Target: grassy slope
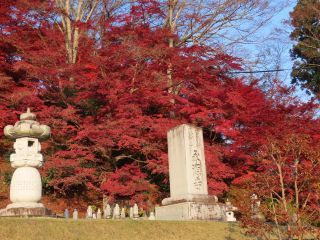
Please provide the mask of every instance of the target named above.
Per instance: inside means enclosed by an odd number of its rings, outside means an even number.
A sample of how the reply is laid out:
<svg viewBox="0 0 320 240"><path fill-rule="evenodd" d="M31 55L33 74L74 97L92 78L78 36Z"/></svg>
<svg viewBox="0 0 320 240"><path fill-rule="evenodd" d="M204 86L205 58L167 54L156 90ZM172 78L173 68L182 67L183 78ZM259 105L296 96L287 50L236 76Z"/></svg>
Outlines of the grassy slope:
<svg viewBox="0 0 320 240"><path fill-rule="evenodd" d="M83 220L48 219L34 218L30 219L6 218L0 218L0 239L3 240L60 240L102 240L106 239L123 240L145 240L143 239L151 240L155 239L176 240L180 239L187 240L207 239L218 240L240 240L249 239L240 233L240 229L236 224L232 224L217 222L180 222L158 221L144 221L122 220L115 221L113 220Z"/></svg>

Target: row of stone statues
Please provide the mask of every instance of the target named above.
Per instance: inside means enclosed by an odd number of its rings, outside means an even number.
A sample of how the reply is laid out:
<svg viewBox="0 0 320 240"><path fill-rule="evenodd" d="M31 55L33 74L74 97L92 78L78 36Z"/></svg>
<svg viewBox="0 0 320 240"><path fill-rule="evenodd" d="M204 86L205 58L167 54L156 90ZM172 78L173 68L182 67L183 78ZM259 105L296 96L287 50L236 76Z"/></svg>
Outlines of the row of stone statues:
<svg viewBox="0 0 320 240"><path fill-rule="evenodd" d="M86 216L87 219L124 219L128 217L131 219L139 219L139 209L137 204L128 208L124 207L120 208L119 204L115 204L112 208L108 203L103 211L103 215L101 210L99 207L95 212L93 206L89 205L87 209ZM78 210L74 208L73 215L73 219L78 219ZM150 214L148 218L148 220L155 220L155 216L154 212L150 212ZM69 218L69 211L67 208L64 213L64 218ZM125 210L129 210L128 212Z"/></svg>
<svg viewBox="0 0 320 240"><path fill-rule="evenodd" d="M128 217L131 219L138 219L140 218L138 205L136 204L135 203L133 207L126 208L124 207L120 208L119 204L115 204L113 208L108 204L107 204L103 212L103 214L100 208L99 208L95 212L93 206L89 205L87 209L86 215L86 219L125 219ZM224 220L228 222L234 222L236 221L233 210L235 210L235 209L228 200L226 203L226 207L225 213ZM154 211L150 212L149 217L143 219L153 220L157 220L156 219L154 212L152 212ZM74 209L72 217L74 220L78 219L78 210ZM64 213L64 218L69 218L69 211L67 208ZM129 211L128 212L125 210L129 209Z"/></svg>

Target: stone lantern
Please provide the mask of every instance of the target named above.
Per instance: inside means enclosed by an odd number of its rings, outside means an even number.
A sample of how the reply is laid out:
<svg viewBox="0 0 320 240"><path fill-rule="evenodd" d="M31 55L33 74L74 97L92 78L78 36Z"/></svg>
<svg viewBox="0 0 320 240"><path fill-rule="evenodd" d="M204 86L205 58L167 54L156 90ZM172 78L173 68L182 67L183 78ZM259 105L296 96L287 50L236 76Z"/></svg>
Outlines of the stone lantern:
<svg viewBox="0 0 320 240"><path fill-rule="evenodd" d="M13 146L15 151L14 153L10 155L10 159L11 165L15 170L12 176L10 187L10 199L12 203L8 205L5 209L0 210L0 216L40 216L51 215L51 211L45 208L43 204L40 202L42 194L42 185L40 173L37 168L41 167L43 163L43 157L41 153L41 146L40 141L48 139L50 136L50 127L45 125L41 125L36 120L36 115L30 112L29 107L27 112L20 115L20 121L16 122L14 126L9 125L4 128L4 135L10 139L15 141Z"/></svg>

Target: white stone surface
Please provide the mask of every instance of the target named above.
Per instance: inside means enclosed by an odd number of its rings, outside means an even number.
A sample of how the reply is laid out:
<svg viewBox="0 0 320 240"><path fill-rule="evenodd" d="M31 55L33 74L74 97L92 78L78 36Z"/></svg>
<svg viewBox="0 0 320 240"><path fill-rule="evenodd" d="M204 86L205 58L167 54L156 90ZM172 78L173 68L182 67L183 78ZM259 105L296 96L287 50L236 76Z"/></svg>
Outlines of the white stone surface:
<svg viewBox="0 0 320 240"><path fill-rule="evenodd" d="M182 203L173 204L160 207L156 207L155 211L156 219L159 220L222 220L224 217L224 206L221 204L208 204L192 202L184 202Z"/></svg>
<svg viewBox="0 0 320 240"><path fill-rule="evenodd" d="M27 137L23 137L15 140L14 147L15 153L11 154L10 157L11 166L18 169L15 170L11 180L10 189L10 199L12 204L8 205L7 208L28 207L41 207L38 203L41 199L42 193L42 186L41 177L36 167L42 166L43 158L40 153L41 147L38 139L34 138ZM42 208L44 206L41 204Z"/></svg>
<svg viewBox="0 0 320 240"><path fill-rule="evenodd" d="M8 204L6 207L6 209L19 208L44 208L44 205L42 203L32 202L16 202L14 203Z"/></svg>
<svg viewBox="0 0 320 240"><path fill-rule="evenodd" d="M41 147L41 146L37 138L22 137L24 138L20 138L16 139L14 145L15 153L11 154L10 157L11 166L15 168L27 166L32 167L41 167L43 162L43 157L41 153L40 155Z"/></svg>
<svg viewBox="0 0 320 240"><path fill-rule="evenodd" d="M163 201L163 205L169 202L187 198L192 199L192 195L207 195L208 193L206 171L204 151L203 136L202 129L186 124L184 124L170 130L167 135L168 139L169 170L170 186L170 198Z"/></svg>
<svg viewBox="0 0 320 240"><path fill-rule="evenodd" d="M41 200L42 190L42 186L41 177L37 169L32 167L18 167L15 171L12 177L10 188L10 198L11 202L16 203L25 203L23 204L32 203L36 203Z"/></svg>

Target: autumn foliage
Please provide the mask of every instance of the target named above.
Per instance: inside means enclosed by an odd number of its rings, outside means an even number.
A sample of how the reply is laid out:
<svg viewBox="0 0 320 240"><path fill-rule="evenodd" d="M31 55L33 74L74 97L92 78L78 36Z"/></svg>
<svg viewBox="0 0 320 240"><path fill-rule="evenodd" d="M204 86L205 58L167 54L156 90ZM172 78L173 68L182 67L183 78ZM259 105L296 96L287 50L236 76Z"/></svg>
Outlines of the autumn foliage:
<svg viewBox="0 0 320 240"><path fill-rule="evenodd" d="M318 228L320 219L319 210L319 195L320 191L318 178L316 173L319 172L320 165L319 158L319 135L315 134L295 133L290 133L284 134L282 138L278 138L270 137L267 144L266 143L257 157L260 161L260 166L250 180L234 191L233 195L237 198L241 212L243 213L242 222L248 231L262 239L269 239L272 235L278 239L305 239L306 237L318 239L320 233Z"/></svg>
<svg viewBox="0 0 320 240"><path fill-rule="evenodd" d="M42 171L46 195L67 199L77 197L100 199L104 193L111 201L120 200L139 202L145 206L157 203L168 194L168 164L166 131L180 123L191 123L204 129L205 148L209 193L221 196L227 193L231 184L242 184L250 179L262 166L257 156L270 137L281 138L293 130L307 134L319 133L319 122L314 117L315 103L303 104L291 97L290 90L279 86L267 93L260 89L254 79L248 79L232 76L232 71L241 69L241 59L235 58L209 46L189 44L177 47L170 47L167 39L178 38L164 27L156 27L155 20L164 17L156 1L139 1L126 12L109 18L95 18L88 22L75 21L71 23L73 28L79 28L81 32L77 49L77 59L75 63L68 62L66 37L59 27L60 10L50 1L4 1L0 8L0 77L1 99L0 110L1 128L16 121L18 115L29 106L37 114L39 121L52 127L52 138L44 146L45 163ZM2 136L0 148L2 154L8 154L11 145ZM168 84L168 77L174 80ZM168 69L172 70L169 77Z"/></svg>

